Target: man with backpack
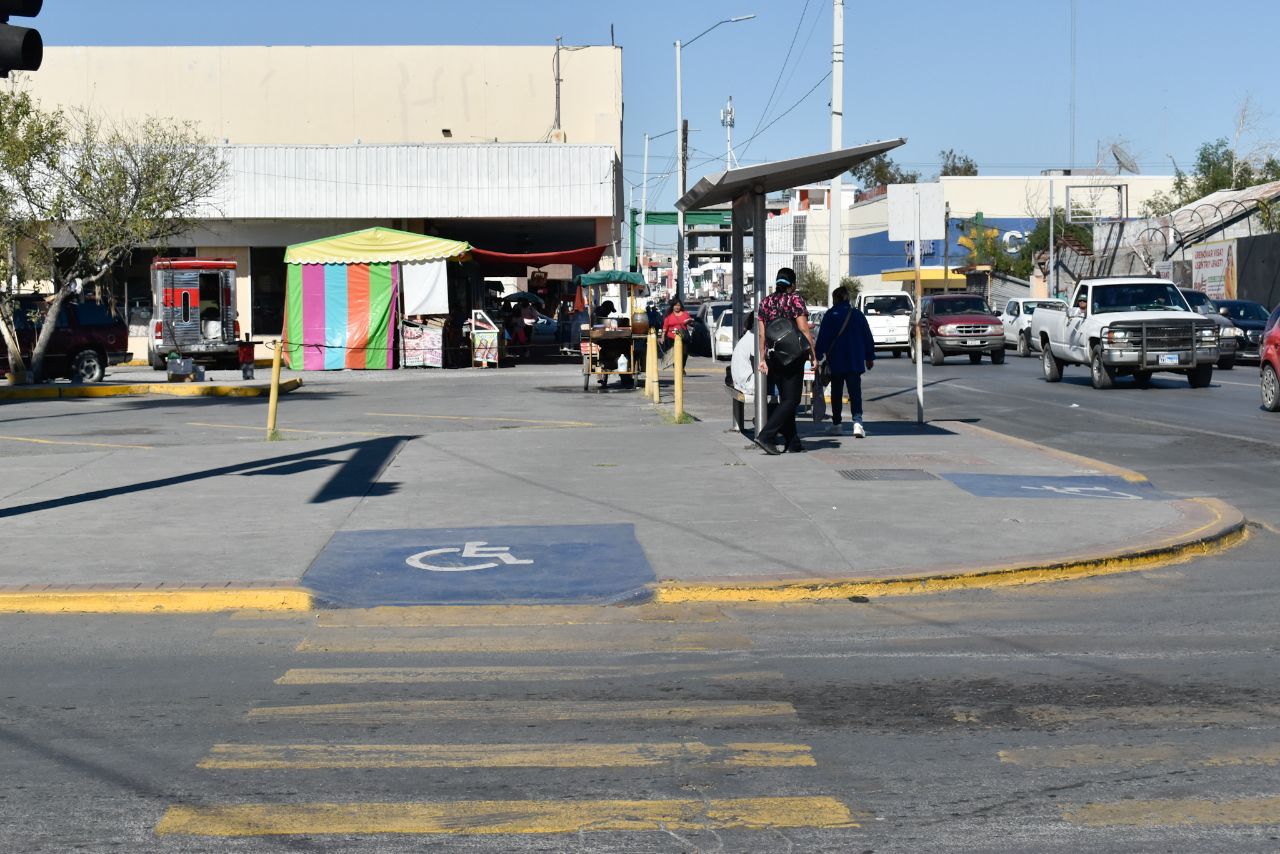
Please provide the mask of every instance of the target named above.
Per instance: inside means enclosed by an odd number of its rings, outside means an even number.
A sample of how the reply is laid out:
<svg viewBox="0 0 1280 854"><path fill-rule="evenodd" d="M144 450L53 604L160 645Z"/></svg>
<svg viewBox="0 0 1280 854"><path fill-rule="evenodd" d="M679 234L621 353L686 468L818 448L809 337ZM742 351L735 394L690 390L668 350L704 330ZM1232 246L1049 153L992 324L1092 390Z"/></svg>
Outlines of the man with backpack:
<svg viewBox="0 0 1280 854"><path fill-rule="evenodd" d="M832 423L827 432L831 435L841 435L843 393L847 386L853 423L852 432L853 438L864 438L866 434L862 421L863 412L861 388L861 374L873 368L875 357L875 344L868 322L863 314L851 304L848 290L843 285L832 292L833 305L823 317L816 343L817 365L824 359L830 376Z"/></svg>

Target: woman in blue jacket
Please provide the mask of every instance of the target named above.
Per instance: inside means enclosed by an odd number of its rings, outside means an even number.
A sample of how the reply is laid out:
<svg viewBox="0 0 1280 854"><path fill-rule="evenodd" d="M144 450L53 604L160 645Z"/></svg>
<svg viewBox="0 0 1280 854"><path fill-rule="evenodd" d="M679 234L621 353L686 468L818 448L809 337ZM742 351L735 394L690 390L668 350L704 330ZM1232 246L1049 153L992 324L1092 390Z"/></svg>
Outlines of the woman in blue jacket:
<svg viewBox="0 0 1280 854"><path fill-rule="evenodd" d="M873 368L875 357L874 340L868 323L864 315L850 303L848 290L841 285L832 293L833 305L822 318L816 343L816 355L819 360L826 358L831 374L830 396L831 400L832 424L827 433L840 436L841 428L843 391L847 387L853 423L852 434L855 438L864 438L866 434L862 421L863 410L861 388L861 374Z"/></svg>

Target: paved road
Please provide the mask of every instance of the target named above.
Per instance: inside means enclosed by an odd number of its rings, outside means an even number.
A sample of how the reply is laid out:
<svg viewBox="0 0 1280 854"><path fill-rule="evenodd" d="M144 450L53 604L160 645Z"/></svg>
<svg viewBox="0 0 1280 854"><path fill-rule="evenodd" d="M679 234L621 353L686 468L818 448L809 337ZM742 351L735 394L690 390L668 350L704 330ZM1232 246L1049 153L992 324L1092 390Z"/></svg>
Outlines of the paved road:
<svg viewBox="0 0 1280 854"><path fill-rule="evenodd" d="M11 617L1 621L0 765L0 851L592 851L682 852L871 851L1273 851L1280 847L1280 712L1273 586L1275 536L1264 531L1227 557L1142 574L1030 588L871 602L760 608L478 608L329 612L310 618L256 619L251 615L171 618Z"/></svg>

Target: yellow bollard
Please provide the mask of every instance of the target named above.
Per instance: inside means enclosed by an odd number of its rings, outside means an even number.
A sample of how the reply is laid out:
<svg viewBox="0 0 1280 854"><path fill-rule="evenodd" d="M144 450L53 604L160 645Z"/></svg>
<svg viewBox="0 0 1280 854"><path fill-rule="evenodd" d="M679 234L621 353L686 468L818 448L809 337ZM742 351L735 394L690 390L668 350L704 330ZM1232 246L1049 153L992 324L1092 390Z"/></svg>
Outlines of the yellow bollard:
<svg viewBox="0 0 1280 854"><path fill-rule="evenodd" d="M272 373L269 400L267 430L267 438L269 441L279 438L276 427L282 355L282 344L278 340L273 342L273 348Z"/></svg>
<svg viewBox="0 0 1280 854"><path fill-rule="evenodd" d="M683 403L684 382L683 365L684 337L678 334L674 339L675 346L674 353L674 416L678 422L684 415Z"/></svg>
<svg viewBox="0 0 1280 854"><path fill-rule="evenodd" d="M656 331L651 328L647 336L645 393L655 404L659 402L659 360Z"/></svg>

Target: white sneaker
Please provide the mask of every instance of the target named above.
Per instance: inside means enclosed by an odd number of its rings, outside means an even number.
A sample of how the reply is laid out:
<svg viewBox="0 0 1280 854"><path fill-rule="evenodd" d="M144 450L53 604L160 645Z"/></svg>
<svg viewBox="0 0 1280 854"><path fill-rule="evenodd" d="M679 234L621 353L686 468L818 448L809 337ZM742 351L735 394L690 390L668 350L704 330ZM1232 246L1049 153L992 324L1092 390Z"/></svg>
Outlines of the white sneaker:
<svg viewBox="0 0 1280 854"><path fill-rule="evenodd" d="M866 438L866 432L861 422L854 422L853 427L853 438Z"/></svg>
<svg viewBox="0 0 1280 854"><path fill-rule="evenodd" d="M825 431L825 435L837 436L842 434L842 426L838 423L830 424Z"/></svg>

